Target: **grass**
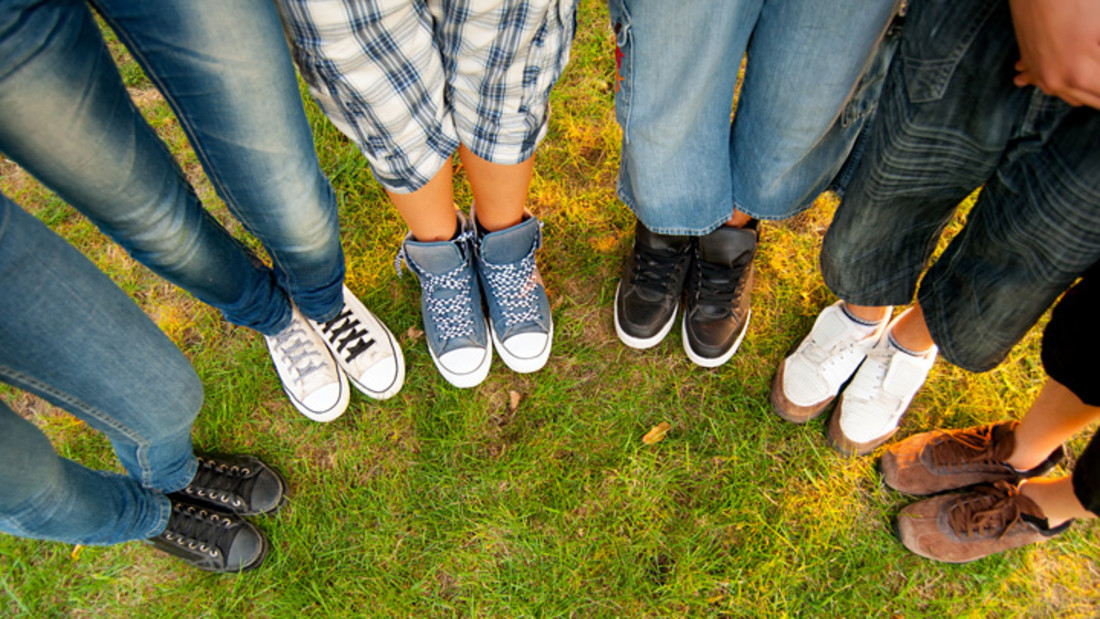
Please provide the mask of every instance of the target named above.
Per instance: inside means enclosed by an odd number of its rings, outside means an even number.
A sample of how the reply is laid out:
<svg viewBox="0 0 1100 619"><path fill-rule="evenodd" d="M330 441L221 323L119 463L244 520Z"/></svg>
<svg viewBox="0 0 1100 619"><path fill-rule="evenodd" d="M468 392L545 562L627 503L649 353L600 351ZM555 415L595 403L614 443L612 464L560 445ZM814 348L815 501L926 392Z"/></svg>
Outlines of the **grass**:
<svg viewBox="0 0 1100 619"><path fill-rule="evenodd" d="M74 211L6 160L0 159L0 188L84 251L139 303L192 360L206 387L206 402L193 434L200 448L258 452L288 476L292 500L279 514L256 519L274 545L261 570L239 577L201 574L138 544L83 548L0 536L0 614L11 616L754 616L758 615L897 616L1095 616L1100 595L1100 547L1095 526L1078 526L1050 543L959 566L934 564L906 552L891 535L891 517L908 499L882 487L872 458L845 459L826 445L823 420L797 428L770 413L767 397L773 369L831 299L816 270L817 250L834 206L827 198L794 220L768 226L758 259L753 322L741 351L723 368L703 371L686 360L676 333L652 351L639 352L622 347L613 332L611 306L620 264L632 235L632 215L615 197L619 131L613 117L613 41L602 2L584 0L573 58L555 93L549 134L538 156L529 207L544 220L546 242L539 259L557 318L555 349L547 368L534 375L515 375L497 360L487 382L473 390L454 390L437 374L419 335L418 289L412 277L396 277L391 261L405 230L358 153L309 103L318 151L339 195L350 286L399 335L407 359L408 381L400 395L381 403L354 397L349 413L330 425L314 424L294 411L282 393L258 335L223 323L217 313L138 266ZM902 426L902 436L935 426L958 426L1021 415L1043 381L1035 331L993 372L974 376L939 361ZM95 467L118 469L107 442L80 422L23 393L2 387L4 400L43 428L62 454ZM128 86L217 217L246 239L213 194L168 109L130 60L119 53ZM640 437L663 420L672 426L663 442L645 446Z"/></svg>

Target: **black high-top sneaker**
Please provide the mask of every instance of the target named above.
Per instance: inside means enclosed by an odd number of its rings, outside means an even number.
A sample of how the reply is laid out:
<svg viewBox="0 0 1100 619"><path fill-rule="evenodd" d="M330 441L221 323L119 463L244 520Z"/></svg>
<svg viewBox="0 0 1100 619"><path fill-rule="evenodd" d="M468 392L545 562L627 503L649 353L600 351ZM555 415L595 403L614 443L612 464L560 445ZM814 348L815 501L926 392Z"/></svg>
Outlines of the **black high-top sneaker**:
<svg viewBox="0 0 1100 619"><path fill-rule="evenodd" d="M722 226L712 232L697 239L695 255L687 285L686 304L683 322L683 345L688 356L694 363L706 367L717 367L729 360L738 348L746 332L750 317L750 294L753 276L752 263L759 237L759 221L753 220L744 228Z"/></svg>
<svg viewBox="0 0 1100 619"><path fill-rule="evenodd" d="M166 528L162 533L147 540L155 548L172 555L201 570L215 572L242 572L256 568L263 562L268 550L268 542L262 533L251 523L237 515L208 508L172 497L172 511Z"/></svg>
<svg viewBox="0 0 1100 619"><path fill-rule="evenodd" d="M666 336L675 320L684 283L691 261L695 237L659 234L650 231L639 221L636 226L636 235L632 251L625 260L622 277L616 292L614 316L616 332L623 343L632 348L643 349L655 346Z"/></svg>

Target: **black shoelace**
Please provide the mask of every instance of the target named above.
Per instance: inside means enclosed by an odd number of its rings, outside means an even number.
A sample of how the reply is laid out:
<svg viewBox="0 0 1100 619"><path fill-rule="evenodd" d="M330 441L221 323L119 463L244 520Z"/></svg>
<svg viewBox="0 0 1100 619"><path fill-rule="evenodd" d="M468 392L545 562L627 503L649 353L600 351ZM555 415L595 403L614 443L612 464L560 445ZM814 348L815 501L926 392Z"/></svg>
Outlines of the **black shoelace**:
<svg viewBox="0 0 1100 619"><path fill-rule="evenodd" d="M165 540L184 548L214 557L223 556L225 550L232 543L234 521L230 518L195 506L174 503L168 525L161 536Z"/></svg>
<svg viewBox="0 0 1100 619"><path fill-rule="evenodd" d="M199 466L192 481L182 492L193 497L226 505L229 509L238 510L246 505L246 497L255 481L248 468L218 462L198 456Z"/></svg>
<svg viewBox="0 0 1100 619"><path fill-rule="evenodd" d="M334 318L324 323L322 329L324 335L332 345L336 347L336 351L344 356L345 360L349 363L376 343L374 338L370 336L369 332L362 328L360 323L349 309L345 308Z"/></svg>
<svg viewBox="0 0 1100 619"><path fill-rule="evenodd" d="M751 258L747 260L738 259L730 265L710 263L697 258L697 283L695 291L698 304L704 306L729 307L737 297L741 288L740 284L748 267L751 263Z"/></svg>
<svg viewBox="0 0 1100 619"><path fill-rule="evenodd" d="M673 249L654 249L635 246L633 275L631 283L642 288L659 290L663 292L668 292L669 288L676 280L675 273L688 259L687 255L691 249L689 245L679 250Z"/></svg>

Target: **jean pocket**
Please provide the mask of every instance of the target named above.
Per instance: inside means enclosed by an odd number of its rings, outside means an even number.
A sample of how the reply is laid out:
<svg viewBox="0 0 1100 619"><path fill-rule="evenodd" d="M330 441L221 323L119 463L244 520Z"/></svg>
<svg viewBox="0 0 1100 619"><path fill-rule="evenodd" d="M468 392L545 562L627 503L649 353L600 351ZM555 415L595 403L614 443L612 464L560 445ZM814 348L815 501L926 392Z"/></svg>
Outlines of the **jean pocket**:
<svg viewBox="0 0 1100 619"><path fill-rule="evenodd" d="M633 62L631 22L629 10L624 0L609 0L608 4L610 20L616 41L614 56L616 66L615 87L615 107L616 119L622 129L626 141L632 94L632 66Z"/></svg>
<svg viewBox="0 0 1100 619"><path fill-rule="evenodd" d="M907 93L911 102L918 103L934 101L942 98L959 62L967 52L984 25L1004 0L923 0L912 4L905 28L900 50Z"/></svg>

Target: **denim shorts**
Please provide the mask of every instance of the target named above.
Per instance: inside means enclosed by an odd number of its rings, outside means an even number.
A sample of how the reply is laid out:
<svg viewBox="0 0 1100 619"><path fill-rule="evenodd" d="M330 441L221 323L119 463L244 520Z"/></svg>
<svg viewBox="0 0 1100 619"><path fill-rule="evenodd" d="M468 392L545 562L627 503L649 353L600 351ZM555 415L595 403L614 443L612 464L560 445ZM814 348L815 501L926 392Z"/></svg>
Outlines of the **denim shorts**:
<svg viewBox="0 0 1100 619"><path fill-rule="evenodd" d="M609 13L617 41L616 117L623 131L618 194L648 229L663 234L704 235L731 217L734 208L761 219L785 219L810 206L841 169L876 101L891 45L879 46L896 11L897 0L721 0L609 0ZM731 114L742 57L749 58L733 124Z"/></svg>
<svg viewBox="0 0 1100 619"><path fill-rule="evenodd" d="M932 335L946 359L962 368L981 372L995 367L1065 289L1100 257L1100 112L1090 108L1075 108L1032 87L1018 88L1011 83L1018 51L1008 6L999 0L926 0L912 4L898 53L888 75L863 156L826 237L821 254L821 268L827 285L841 298L860 305L898 305L910 303L920 282L918 298ZM962 199L985 184L964 228L920 279L943 231Z"/></svg>

